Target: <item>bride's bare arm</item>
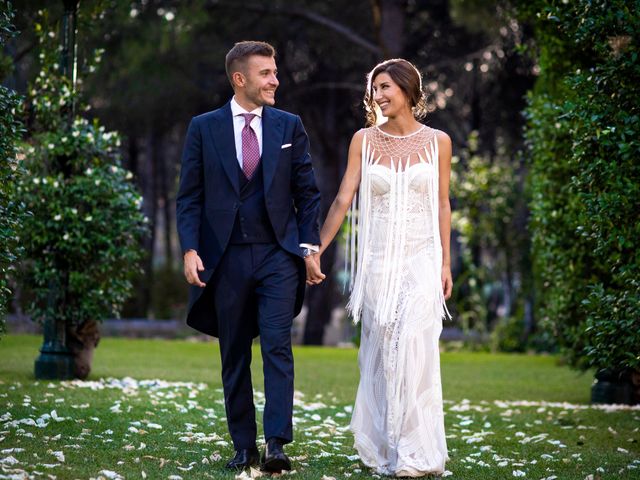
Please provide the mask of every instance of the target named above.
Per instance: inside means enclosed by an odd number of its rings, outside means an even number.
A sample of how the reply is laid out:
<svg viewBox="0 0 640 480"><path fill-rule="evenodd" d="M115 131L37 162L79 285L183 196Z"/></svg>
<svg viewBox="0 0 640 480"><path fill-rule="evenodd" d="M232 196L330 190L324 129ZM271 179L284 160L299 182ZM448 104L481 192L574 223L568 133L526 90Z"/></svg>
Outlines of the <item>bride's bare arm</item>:
<svg viewBox="0 0 640 480"><path fill-rule="evenodd" d="M329 210L320 234L321 241L320 254L324 251L334 238L338 231L357 191L360 183L361 169L361 154L364 131L360 130L353 135L348 154L348 164L338 192Z"/></svg>
<svg viewBox="0 0 640 480"><path fill-rule="evenodd" d="M439 228L443 254L442 275L442 282L445 299L450 298L452 289L452 283L450 251L451 220L451 210L449 196L449 189L452 151L452 146L450 137L442 131L437 131L437 137L439 152Z"/></svg>

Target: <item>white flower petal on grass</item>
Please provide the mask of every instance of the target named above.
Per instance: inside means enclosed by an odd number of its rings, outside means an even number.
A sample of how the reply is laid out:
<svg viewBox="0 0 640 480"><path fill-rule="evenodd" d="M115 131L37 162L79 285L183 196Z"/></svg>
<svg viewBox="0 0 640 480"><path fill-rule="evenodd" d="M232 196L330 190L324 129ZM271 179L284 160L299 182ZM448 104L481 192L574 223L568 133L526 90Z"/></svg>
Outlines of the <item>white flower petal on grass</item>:
<svg viewBox="0 0 640 480"><path fill-rule="evenodd" d="M183 471L188 471L192 470L195 465L197 465L197 462L191 462L188 467L184 467L178 466L178 470Z"/></svg>
<svg viewBox="0 0 640 480"><path fill-rule="evenodd" d="M58 461L62 463L65 462L65 457L63 452L61 451L49 451L47 452L54 456L55 456Z"/></svg>
<svg viewBox="0 0 640 480"><path fill-rule="evenodd" d="M246 478L253 479L261 477L265 475L259 470L253 467L250 467L249 472L249 473Z"/></svg>
<svg viewBox="0 0 640 480"><path fill-rule="evenodd" d="M618 447L617 450L618 452L627 454L628 452L629 454L629 451L621 447Z"/></svg>
<svg viewBox="0 0 640 480"><path fill-rule="evenodd" d="M21 462L11 455L0 460L0 464L5 465L15 465Z"/></svg>
<svg viewBox="0 0 640 480"><path fill-rule="evenodd" d="M153 429L157 429L160 430L164 428L160 425L156 423L148 423L146 426L149 428Z"/></svg>
<svg viewBox="0 0 640 480"><path fill-rule="evenodd" d="M511 472L514 477L522 477L526 476L526 473L523 471L519 470L515 470Z"/></svg>
<svg viewBox="0 0 640 480"><path fill-rule="evenodd" d="M23 448L19 448L15 447L13 448L5 449L1 451L0 452L1 453L5 455L7 455L13 453L20 453L25 451L25 449Z"/></svg>
<svg viewBox="0 0 640 480"><path fill-rule="evenodd" d="M114 471L108 470L102 470L98 473L103 476L110 480L121 480L125 479L121 475Z"/></svg>
<svg viewBox="0 0 640 480"><path fill-rule="evenodd" d="M565 446L561 441L557 440L547 440L547 442L555 446L557 446L560 448L566 448L566 444Z"/></svg>

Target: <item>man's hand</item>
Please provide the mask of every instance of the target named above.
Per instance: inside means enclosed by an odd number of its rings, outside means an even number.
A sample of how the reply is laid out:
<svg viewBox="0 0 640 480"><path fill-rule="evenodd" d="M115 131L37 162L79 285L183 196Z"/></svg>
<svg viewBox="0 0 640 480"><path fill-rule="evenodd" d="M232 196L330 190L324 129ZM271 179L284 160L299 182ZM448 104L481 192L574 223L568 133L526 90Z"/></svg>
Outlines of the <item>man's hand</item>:
<svg viewBox="0 0 640 480"><path fill-rule="evenodd" d="M307 276L306 281L307 285L311 286L315 285L319 285L326 277L321 271L320 262L320 254L313 254L304 258L306 269Z"/></svg>
<svg viewBox="0 0 640 480"><path fill-rule="evenodd" d="M441 278L443 291L445 300L451 298L453 284L451 270L449 266L442 266Z"/></svg>
<svg viewBox="0 0 640 480"><path fill-rule="evenodd" d="M184 255L184 272L186 280L189 284L203 288L207 285L201 281L198 275L198 271L204 271L204 267L201 259L195 250L188 250Z"/></svg>

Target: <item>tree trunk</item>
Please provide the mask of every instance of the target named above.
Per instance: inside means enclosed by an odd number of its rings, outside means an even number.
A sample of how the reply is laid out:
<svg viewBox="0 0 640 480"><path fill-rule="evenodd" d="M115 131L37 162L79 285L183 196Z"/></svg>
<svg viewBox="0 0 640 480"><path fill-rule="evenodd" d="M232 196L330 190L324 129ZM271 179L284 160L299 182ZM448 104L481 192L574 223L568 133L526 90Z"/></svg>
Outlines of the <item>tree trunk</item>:
<svg viewBox="0 0 640 480"><path fill-rule="evenodd" d="M173 266L173 253L171 231L172 218L170 201L169 196L169 178L167 162L166 148L163 148L166 139L161 137L158 141L160 147L156 153L154 161L156 167L158 182L158 202L159 206L162 210L163 228L162 227L164 256L163 263L169 266Z"/></svg>
<svg viewBox="0 0 640 480"><path fill-rule="evenodd" d="M402 56L404 48L404 31L406 10L408 2L405 0L372 0L374 26L381 49L385 58L394 58Z"/></svg>
<svg viewBox="0 0 640 480"><path fill-rule="evenodd" d="M347 147L336 141L340 137L336 120L338 116L336 106L339 101L336 90L329 90L324 105L324 109L313 115L308 116L314 124L314 131L319 132L318 138L314 140L314 144L320 146L326 161L322 162L315 162L318 167L314 170L321 176L317 179L321 192L321 209L320 222L322 223L337 193L341 179L340 164L339 158L343 158ZM332 271L335 263L336 251L335 240L324 252L322 258L322 268L326 278L321 284L307 289L307 301L308 311L303 340L304 345L322 345L325 327L331 321L331 313L336 304L335 288L336 288L335 276Z"/></svg>
<svg viewBox="0 0 640 480"><path fill-rule="evenodd" d="M151 306L151 287L153 284L154 274L153 270L154 260L154 252L156 233L157 203L158 192L157 183L157 170L155 164L155 160L161 147L160 137L154 129L146 137L145 144L145 152L141 155L142 161L139 181L143 197L143 211L149 220L149 234L144 240L144 245L147 255L144 262L144 269L145 275L139 288L139 304L142 308L141 312L145 317Z"/></svg>

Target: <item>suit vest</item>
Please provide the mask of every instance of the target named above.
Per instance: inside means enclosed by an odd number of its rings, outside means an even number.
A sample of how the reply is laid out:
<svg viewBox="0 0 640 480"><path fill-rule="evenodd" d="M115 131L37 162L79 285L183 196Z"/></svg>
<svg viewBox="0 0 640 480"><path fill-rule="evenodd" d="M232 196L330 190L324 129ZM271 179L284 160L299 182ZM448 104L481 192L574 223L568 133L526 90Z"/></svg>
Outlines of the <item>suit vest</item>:
<svg viewBox="0 0 640 480"><path fill-rule="evenodd" d="M240 192L240 206L237 213L230 239L230 244L271 243L277 242L266 208L264 191L263 170L261 162L250 180L247 179L239 164L237 164Z"/></svg>

